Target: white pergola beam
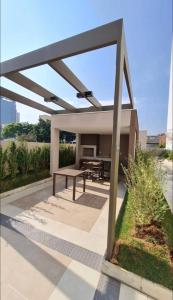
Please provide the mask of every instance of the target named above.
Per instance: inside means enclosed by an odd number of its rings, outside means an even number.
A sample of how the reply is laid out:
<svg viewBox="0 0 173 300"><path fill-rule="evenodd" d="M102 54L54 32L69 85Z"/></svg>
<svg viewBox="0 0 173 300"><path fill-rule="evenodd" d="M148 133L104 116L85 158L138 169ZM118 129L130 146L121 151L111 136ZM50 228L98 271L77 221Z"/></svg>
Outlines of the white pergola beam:
<svg viewBox="0 0 173 300"><path fill-rule="evenodd" d="M12 72L16 72L34 67L48 63L52 61L62 59L93 50L111 45L116 44L120 37L120 33L123 21L121 19L107 24L85 32L66 39L52 44L34 51L30 52L9 60L1 63L1 76L4 76Z"/></svg>
<svg viewBox="0 0 173 300"><path fill-rule="evenodd" d="M1 87L0 90L0 95L6 98L20 103L31 107L44 112L50 114L55 114L57 111L47 107L28 98L16 93L9 90L5 88Z"/></svg>
<svg viewBox="0 0 173 300"><path fill-rule="evenodd" d="M53 69L62 77L72 86L79 92L83 93L87 91L88 91L88 89L78 78L69 68L63 61L59 60L60 61L54 61L49 63L49 66ZM87 97L89 98L85 98L94 106L97 107L101 107L101 103L94 97Z"/></svg>
<svg viewBox="0 0 173 300"><path fill-rule="evenodd" d="M131 78L130 76L129 65L127 51L125 37L124 31L123 31L124 47L124 71L125 79L127 87L129 97L131 105L132 105L132 108L134 108L134 102L132 90Z"/></svg>
<svg viewBox="0 0 173 300"><path fill-rule="evenodd" d="M27 77L22 74L18 72L14 73L12 73L5 75L5 77L14 82L31 91L41 96L41 97L50 99L50 97L56 97L56 104L64 108L65 109L72 111L76 109L76 108L65 101L59 97L58 97L40 85L36 83Z"/></svg>

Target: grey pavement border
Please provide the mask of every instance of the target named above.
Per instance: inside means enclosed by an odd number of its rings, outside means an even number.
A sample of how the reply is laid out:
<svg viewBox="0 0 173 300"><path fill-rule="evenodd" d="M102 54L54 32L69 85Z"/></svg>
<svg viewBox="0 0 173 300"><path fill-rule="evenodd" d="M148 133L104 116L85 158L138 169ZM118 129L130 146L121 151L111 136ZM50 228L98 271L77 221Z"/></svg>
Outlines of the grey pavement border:
<svg viewBox="0 0 173 300"><path fill-rule="evenodd" d="M95 292L94 299L92 300L117 300L119 299L120 287L120 282L114 279L109 277L104 274L101 274L100 277L99 282L97 288Z"/></svg>
<svg viewBox="0 0 173 300"><path fill-rule="evenodd" d="M162 299L168 300L172 300L173 298L173 290L168 289L160 285L155 283L135 274L124 269L119 266L113 264L108 261L104 260L103 259L102 272L105 274L111 277L124 283L129 286L145 294L148 296L153 298L157 300L164 300Z"/></svg>

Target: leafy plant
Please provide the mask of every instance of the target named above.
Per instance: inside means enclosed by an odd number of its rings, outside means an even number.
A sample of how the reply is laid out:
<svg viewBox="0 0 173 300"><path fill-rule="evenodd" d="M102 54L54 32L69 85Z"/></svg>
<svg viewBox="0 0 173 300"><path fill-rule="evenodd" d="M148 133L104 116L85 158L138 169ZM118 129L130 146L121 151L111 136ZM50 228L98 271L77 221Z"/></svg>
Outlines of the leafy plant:
<svg viewBox="0 0 173 300"><path fill-rule="evenodd" d="M60 148L59 157L59 166L62 167L67 166L71 164L74 164L75 162L75 152L73 148L74 147L67 147L63 146L65 147Z"/></svg>
<svg viewBox="0 0 173 300"><path fill-rule="evenodd" d="M41 149L40 147L36 147L30 150L31 160L31 166L32 170L36 173L41 169L42 169L42 162L40 158Z"/></svg>
<svg viewBox="0 0 173 300"><path fill-rule="evenodd" d="M30 166L30 154L27 147L26 143L22 142L17 148L17 164L19 173L25 175L28 173Z"/></svg>
<svg viewBox="0 0 173 300"><path fill-rule="evenodd" d="M137 225L150 224L155 221L160 222L164 217L168 209L168 205L164 201L163 189L164 183L164 174L158 161L152 156L150 156L149 152L142 151L141 149L138 149L136 155L136 160L129 159L129 163L128 168L123 168L125 174L129 195L130 196L129 207L131 211L135 217L135 221Z"/></svg>
<svg viewBox="0 0 173 300"><path fill-rule="evenodd" d="M0 147L0 179L3 179L5 177L7 170L7 149L3 150L1 146Z"/></svg>
<svg viewBox="0 0 173 300"><path fill-rule="evenodd" d="M16 177L17 172L18 168L17 161L17 155L16 146L15 142L10 142L10 143L7 149L7 156L8 166L11 179L12 178Z"/></svg>
<svg viewBox="0 0 173 300"><path fill-rule="evenodd" d="M45 146L41 148L40 157L41 163L43 168L48 169L50 168L50 147Z"/></svg>
<svg viewBox="0 0 173 300"><path fill-rule="evenodd" d="M160 157L170 160L173 160L173 150L163 150L161 154L160 153Z"/></svg>

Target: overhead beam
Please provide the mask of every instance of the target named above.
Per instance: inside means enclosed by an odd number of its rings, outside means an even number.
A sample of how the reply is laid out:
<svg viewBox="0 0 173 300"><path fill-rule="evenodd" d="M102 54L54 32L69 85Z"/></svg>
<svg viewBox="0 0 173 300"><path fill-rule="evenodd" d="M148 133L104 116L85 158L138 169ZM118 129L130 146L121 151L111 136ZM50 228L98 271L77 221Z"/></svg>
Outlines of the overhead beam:
<svg viewBox="0 0 173 300"><path fill-rule="evenodd" d="M64 62L59 60L60 61L54 61L49 63L49 66L52 68L62 77L72 86L79 92L83 93L87 91L88 91L88 89L78 78L70 69ZM94 97L86 97L86 98L93 106L97 107L101 107L101 103Z"/></svg>
<svg viewBox="0 0 173 300"><path fill-rule="evenodd" d="M52 97L56 97L56 102L53 101L53 102L67 110L75 110L75 107L71 105L59 97L56 96L52 93L40 85L36 83L27 77L22 74L18 72L14 73L12 73L5 75L5 77L14 82L31 91L41 96L41 97L50 99Z"/></svg>
<svg viewBox="0 0 173 300"><path fill-rule="evenodd" d="M66 39L55 43L50 45L28 53L9 60L1 63L1 76L4 76L9 73L23 70L45 64L55 60L59 60L79 54L83 53L100 48L111 45L116 44L120 37L120 34L123 21L124 20L120 19L113 22L107 24L85 32Z"/></svg>
<svg viewBox="0 0 173 300"><path fill-rule="evenodd" d="M132 105L132 108L134 108L134 102L132 88L130 73L129 69L129 65L127 51L125 39L125 35L123 30L124 46L124 74L126 82L128 93L131 105Z"/></svg>
<svg viewBox="0 0 173 300"><path fill-rule="evenodd" d="M5 88L1 87L0 90L0 95L7 98L8 99L18 102L31 107L49 114L55 114L57 111L47 107L32 100L28 98L16 93L9 90Z"/></svg>
<svg viewBox="0 0 173 300"><path fill-rule="evenodd" d="M90 112L103 111L108 111L113 110L114 106L113 105L110 105L106 106L102 106L99 108L94 107L92 106L93 107L81 108L74 110L76 111L61 110L57 110L56 114L63 114L80 113ZM130 109L131 111L131 105L129 104L122 104L121 107L122 110L128 110Z"/></svg>

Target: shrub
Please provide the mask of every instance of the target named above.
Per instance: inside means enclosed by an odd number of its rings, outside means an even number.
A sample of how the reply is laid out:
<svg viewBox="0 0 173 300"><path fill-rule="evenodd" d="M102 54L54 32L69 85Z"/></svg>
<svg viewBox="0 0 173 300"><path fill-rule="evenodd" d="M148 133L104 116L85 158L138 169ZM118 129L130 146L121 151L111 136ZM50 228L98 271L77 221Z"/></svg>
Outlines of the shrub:
<svg viewBox="0 0 173 300"><path fill-rule="evenodd" d="M17 155L16 146L15 142L10 142L10 143L7 149L7 157L9 172L10 177L12 178L16 177L16 175L18 170L17 159Z"/></svg>
<svg viewBox="0 0 173 300"><path fill-rule="evenodd" d="M64 146L60 147L59 158L59 167L64 167L75 163L75 152L73 148L74 147L67 147L65 146L63 147Z"/></svg>
<svg viewBox="0 0 173 300"><path fill-rule="evenodd" d="M161 154L160 153L160 157L170 160L173 160L173 150L163 150Z"/></svg>
<svg viewBox="0 0 173 300"><path fill-rule="evenodd" d="M42 167L45 169L49 169L50 167L50 147L46 146L45 146L41 148L40 156Z"/></svg>
<svg viewBox="0 0 173 300"><path fill-rule="evenodd" d="M7 170L7 149L3 150L1 146L0 147L0 179L2 179L6 176Z"/></svg>
<svg viewBox="0 0 173 300"><path fill-rule="evenodd" d="M136 155L136 161L130 159L128 168L123 168L125 174L129 195L130 196L129 207L135 218L135 223L138 225L146 224L150 224L155 221L159 222L163 219L168 208L167 204L163 201L164 197L163 194L164 178L164 174L158 161L152 156L150 156L149 152L144 152L140 149L138 149Z"/></svg>
<svg viewBox="0 0 173 300"><path fill-rule="evenodd" d="M23 142L22 144L21 142L17 148L17 163L19 174L27 175L26 174L28 173L30 166L30 154L27 147L26 143Z"/></svg>
<svg viewBox="0 0 173 300"><path fill-rule="evenodd" d="M42 170L42 164L41 157L40 153L41 155L41 149L40 147L36 147L30 150L31 162L31 168L36 174L41 168Z"/></svg>
<svg viewBox="0 0 173 300"><path fill-rule="evenodd" d="M173 151L170 150L169 154L168 159L173 160Z"/></svg>
<svg viewBox="0 0 173 300"><path fill-rule="evenodd" d="M25 175L29 172L34 172L35 175L41 170L50 169L50 146L36 147L30 150L28 148L26 142L21 142L16 145L13 141L8 145L6 150L4 150L0 146L0 178L2 179L6 177L7 175L12 178L15 178L17 174ZM74 164L75 160L75 151L73 147L68 147L65 145L60 145L60 167L67 166L71 164Z"/></svg>

